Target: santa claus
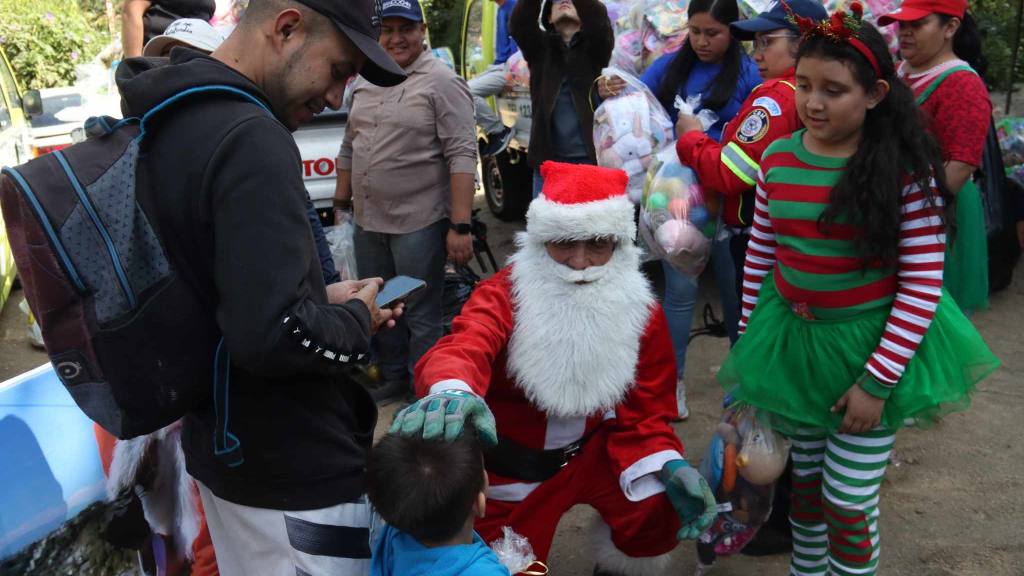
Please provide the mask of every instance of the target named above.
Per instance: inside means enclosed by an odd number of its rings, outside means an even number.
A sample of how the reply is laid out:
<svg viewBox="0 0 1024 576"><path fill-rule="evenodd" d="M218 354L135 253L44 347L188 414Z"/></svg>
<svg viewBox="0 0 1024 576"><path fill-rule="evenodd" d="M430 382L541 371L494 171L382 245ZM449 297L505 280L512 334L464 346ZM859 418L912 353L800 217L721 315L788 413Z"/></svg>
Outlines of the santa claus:
<svg viewBox="0 0 1024 576"><path fill-rule="evenodd" d="M435 438L459 436L468 420L492 447L485 459L490 483L485 515L475 527L487 543L499 537L504 525L528 537L539 560L546 560L560 516L578 503L594 507L602 518L593 529L595 574L654 575L664 571L678 539L695 539L715 518L715 500L705 481L685 461L682 444L668 423L677 415L675 399L676 369L666 319L639 267L633 204L626 198L626 173L599 167L546 162L542 167L544 191L529 207L526 231L517 237L518 250L509 266L478 286L454 322L452 334L439 341L416 365L415 380L420 400L398 414L391 432Z"/></svg>

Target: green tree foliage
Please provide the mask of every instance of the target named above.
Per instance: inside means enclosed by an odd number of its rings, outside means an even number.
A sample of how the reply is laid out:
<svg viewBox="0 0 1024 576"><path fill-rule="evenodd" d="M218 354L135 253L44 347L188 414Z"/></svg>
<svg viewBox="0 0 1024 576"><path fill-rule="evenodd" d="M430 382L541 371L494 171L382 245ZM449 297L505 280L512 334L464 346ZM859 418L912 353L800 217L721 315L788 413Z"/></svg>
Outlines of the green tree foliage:
<svg viewBox="0 0 1024 576"><path fill-rule="evenodd" d="M421 0L421 5L424 10L430 36L431 47L447 47L451 49L456 60L457 70L461 56L460 52L462 23L465 0Z"/></svg>
<svg viewBox="0 0 1024 576"><path fill-rule="evenodd" d="M85 0L90 9L86 10L78 0L0 0L0 46L9 58L19 78L27 87L35 89L72 84L75 79L75 66L87 62L111 41L102 2Z"/></svg>
<svg viewBox="0 0 1024 576"><path fill-rule="evenodd" d="M986 0L972 4L971 9L983 34L983 52L988 62L987 82L989 86L1004 91L1008 86L1013 46L1016 32L1018 3L1016 0ZM1014 82L1020 82L1024 77L1022 66L1018 61L1014 77ZM1020 50L1018 59L1024 59L1024 50Z"/></svg>

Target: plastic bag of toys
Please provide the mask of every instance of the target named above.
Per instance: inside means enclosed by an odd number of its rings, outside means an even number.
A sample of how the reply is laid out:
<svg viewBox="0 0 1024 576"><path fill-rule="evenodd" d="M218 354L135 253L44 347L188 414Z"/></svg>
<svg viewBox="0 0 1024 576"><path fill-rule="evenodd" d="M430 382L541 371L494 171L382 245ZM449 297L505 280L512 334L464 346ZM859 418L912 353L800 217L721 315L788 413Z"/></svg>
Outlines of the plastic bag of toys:
<svg viewBox="0 0 1024 576"><path fill-rule="evenodd" d="M526 89L528 90L530 86L530 74L528 65L522 55L521 51L516 51L507 61L508 76L506 80L509 85Z"/></svg>
<svg viewBox="0 0 1024 576"><path fill-rule="evenodd" d="M673 146L669 146L660 152L649 170L642 199L639 228L641 237L651 255L665 260L678 271L696 278L703 270L709 258L711 244L717 224L717 211L713 214L706 203L703 191L693 170L680 163Z"/></svg>
<svg viewBox="0 0 1024 576"><path fill-rule="evenodd" d="M1011 167L1024 164L1024 118L1014 117L1010 117L999 121L996 125L998 139L1003 158L1004 166Z"/></svg>
<svg viewBox="0 0 1024 576"><path fill-rule="evenodd" d="M613 19L616 40L611 59L610 65L635 75L639 75L655 60L662 55L678 51L686 37L687 16L686 12L687 0L640 0L605 4L613 8L618 17ZM610 17L612 12L609 7Z"/></svg>
<svg viewBox="0 0 1024 576"><path fill-rule="evenodd" d="M630 74L614 68L607 68L601 73L605 76L617 76L626 81L627 85L619 94L604 100L595 112L593 136L598 165L625 171L629 177L628 195L635 204L642 194L645 176L655 154L673 140L673 127L670 117L654 96L640 80Z"/></svg>
<svg viewBox="0 0 1024 576"><path fill-rule="evenodd" d="M785 469L789 453L789 441L770 428L765 417L752 407L735 405L726 409L716 428L710 444L698 469L714 492L719 505L719 513L715 523L698 539L698 573L706 573L717 557L736 554L752 539L771 513L775 484Z"/></svg>

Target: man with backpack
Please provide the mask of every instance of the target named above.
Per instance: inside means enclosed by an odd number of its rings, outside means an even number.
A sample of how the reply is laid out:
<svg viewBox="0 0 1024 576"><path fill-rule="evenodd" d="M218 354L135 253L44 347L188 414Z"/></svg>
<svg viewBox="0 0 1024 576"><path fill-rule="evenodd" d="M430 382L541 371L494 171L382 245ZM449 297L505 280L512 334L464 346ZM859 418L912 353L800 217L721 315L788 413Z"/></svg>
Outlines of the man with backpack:
<svg viewBox="0 0 1024 576"><path fill-rule="evenodd" d="M144 127L136 178L149 188L138 192L140 203L153 214L172 267L199 294L223 337L216 359L213 399L186 415L182 440L188 471L198 482L221 574L368 574L372 513L363 497L362 474L376 419L376 407L366 391L340 374L342 366L365 355L373 331L392 323L401 310L379 310L374 303L380 279L325 285L305 210L300 157L290 132L328 106L339 108L346 80L360 71L367 80L383 85L399 84L405 76L376 43L380 21L372 0L252 0L236 31L209 57L185 50L173 51L167 66L140 59L124 61L117 78L127 113L142 117L172 96L215 85L226 89L185 99L159 112Z"/></svg>

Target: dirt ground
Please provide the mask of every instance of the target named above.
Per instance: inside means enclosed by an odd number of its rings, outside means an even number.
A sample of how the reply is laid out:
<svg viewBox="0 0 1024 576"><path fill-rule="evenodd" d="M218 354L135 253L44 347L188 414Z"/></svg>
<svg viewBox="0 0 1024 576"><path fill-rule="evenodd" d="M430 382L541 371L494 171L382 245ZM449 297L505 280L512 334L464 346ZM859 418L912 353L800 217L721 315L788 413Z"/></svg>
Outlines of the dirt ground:
<svg viewBox="0 0 1024 576"><path fill-rule="evenodd" d="M971 410L950 416L929 431L905 430L898 437L893 464L882 487L881 526L883 544L882 573L887 575L942 576L1024 576L1024 530L1019 522L1024 515L1024 443L1010 425L1024 411L1024 395L1020 377L1024 372L1024 266L1020 266L1010 287L992 298L992 308L973 317L977 326L1004 366L980 385ZM726 338L699 337L689 348L687 377L691 417L676 427L692 461L698 462L719 415L722 392L711 375L729 350ZM593 568L588 546L588 528L596 513L580 505L561 520L549 564L552 576L588 576ZM24 335L25 321L17 306L22 296L16 291L0 317L0 378L6 378L46 362L45 355L30 348ZM738 557L721 559L713 574L724 576L786 574L787 557L760 559ZM513 249L512 234L523 225L496 222L484 209L481 213L490 226L490 243L500 264ZM695 558L694 545L685 542L676 549L674 574L692 575ZM714 292L713 286L703 280L698 311ZM382 409L380 429L390 422L395 406ZM484 207L480 196L476 204Z"/></svg>

